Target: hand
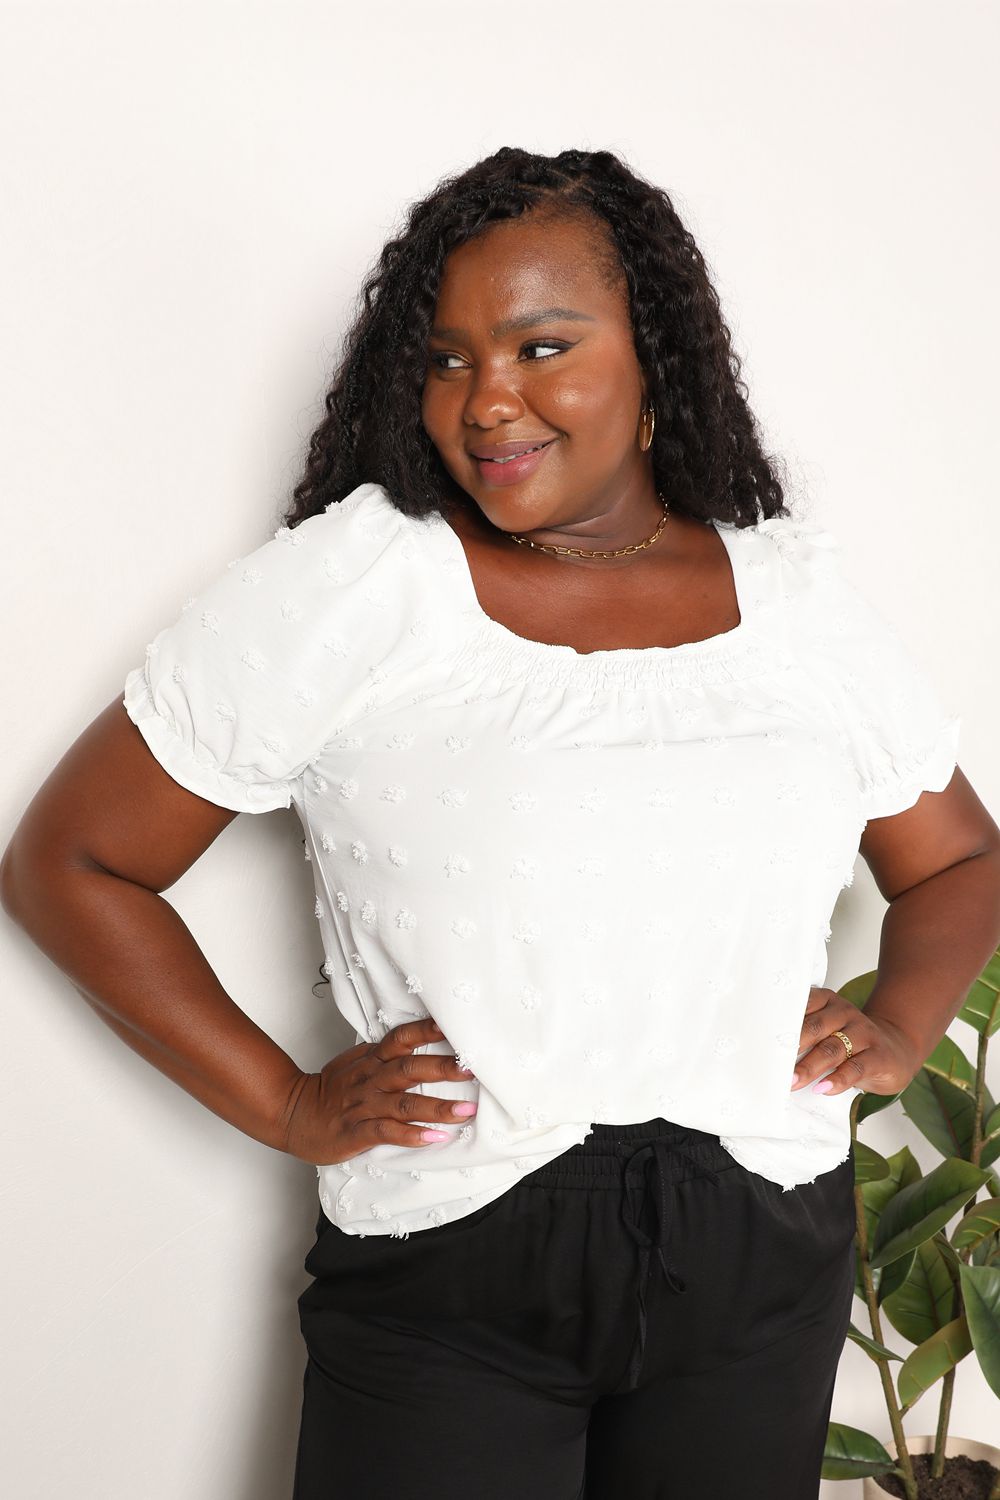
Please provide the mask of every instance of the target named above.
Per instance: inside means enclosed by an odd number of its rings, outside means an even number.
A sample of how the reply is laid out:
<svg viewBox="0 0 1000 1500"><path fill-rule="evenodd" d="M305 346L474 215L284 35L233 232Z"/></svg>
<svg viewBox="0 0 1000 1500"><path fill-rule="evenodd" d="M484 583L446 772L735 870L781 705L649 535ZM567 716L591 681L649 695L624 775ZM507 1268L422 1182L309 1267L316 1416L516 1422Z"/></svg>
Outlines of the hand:
<svg viewBox="0 0 1000 1500"><path fill-rule="evenodd" d="M914 1042L890 1021L868 1017L854 1005L831 989L812 986L801 1031L799 1049L792 1085L792 1092L801 1090L832 1068L814 1092L837 1094L852 1086L874 1094L894 1095L902 1091L917 1073L923 1061ZM831 1034L836 1030L843 1030L853 1043L853 1053L849 1058L840 1038Z"/></svg>
<svg viewBox="0 0 1000 1500"><path fill-rule="evenodd" d="M476 1104L409 1092L413 1084L446 1080L473 1083L474 1077L460 1068L453 1053L414 1055L414 1048L443 1039L443 1033L431 1017L393 1027L379 1042L359 1044L334 1057L319 1073L304 1073L289 1108L281 1150L312 1164L337 1164L378 1143L416 1147L448 1139L448 1133L439 1129L427 1130L409 1120L462 1124L476 1112Z"/></svg>

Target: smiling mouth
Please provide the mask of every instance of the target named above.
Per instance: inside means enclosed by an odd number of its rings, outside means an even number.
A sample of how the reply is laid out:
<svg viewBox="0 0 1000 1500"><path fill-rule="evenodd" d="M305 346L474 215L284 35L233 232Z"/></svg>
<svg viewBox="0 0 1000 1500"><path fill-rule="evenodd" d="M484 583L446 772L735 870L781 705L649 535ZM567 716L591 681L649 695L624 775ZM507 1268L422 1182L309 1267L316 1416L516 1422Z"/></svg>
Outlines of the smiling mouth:
<svg viewBox="0 0 1000 1500"><path fill-rule="evenodd" d="M529 453L537 451L549 445L549 443L543 443L514 454L501 458L480 458L476 460L479 462L488 462L500 464L505 464L522 457Z"/></svg>

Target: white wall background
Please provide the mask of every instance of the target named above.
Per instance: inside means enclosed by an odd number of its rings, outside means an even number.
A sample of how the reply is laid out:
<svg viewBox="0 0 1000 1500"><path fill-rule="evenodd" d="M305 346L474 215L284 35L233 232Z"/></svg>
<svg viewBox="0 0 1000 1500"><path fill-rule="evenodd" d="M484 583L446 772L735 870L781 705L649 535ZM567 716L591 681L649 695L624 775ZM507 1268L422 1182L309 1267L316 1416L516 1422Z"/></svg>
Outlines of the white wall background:
<svg viewBox="0 0 1000 1500"><path fill-rule="evenodd" d="M838 530L854 574L896 621L965 724L961 764L994 815L1000 807L994 560L1000 540L995 477L998 219L991 183L997 140L997 9L988 4L870 0L632 5L624 10L578 0L477 7L460 0L365 0L364 5L226 0L7 4L0 71L2 369L5 623L2 841L63 751L120 688L154 633L208 577L268 537L293 484L360 278L410 200L499 145L611 147L668 190L709 258L767 440L793 467L796 507ZM2 1164L5 1489L20 1500L279 1500L290 1491L304 1357L295 1307L317 1212L314 1172L229 1128L129 1050L98 1019L57 969L9 922L3 940L5 1048ZM294 812L239 820L169 893L232 996L304 1066L315 1068L354 1039L312 987L322 957ZM874 966L883 903L863 865L835 914L829 983ZM839 1370L834 1416L888 1437L876 1369L851 1345ZM997 1402L970 1361L958 1377L951 1431L984 1440L1000 1426ZM908 1142L928 1167L934 1156L897 1109L865 1126L865 1139L887 1151ZM913 1434L933 1428L935 1395L906 1419ZM823 1484L823 1499L857 1500L860 1486ZM950 1033L971 1051L975 1034L956 1021ZM989 1080L1000 1091L1000 1045Z"/></svg>

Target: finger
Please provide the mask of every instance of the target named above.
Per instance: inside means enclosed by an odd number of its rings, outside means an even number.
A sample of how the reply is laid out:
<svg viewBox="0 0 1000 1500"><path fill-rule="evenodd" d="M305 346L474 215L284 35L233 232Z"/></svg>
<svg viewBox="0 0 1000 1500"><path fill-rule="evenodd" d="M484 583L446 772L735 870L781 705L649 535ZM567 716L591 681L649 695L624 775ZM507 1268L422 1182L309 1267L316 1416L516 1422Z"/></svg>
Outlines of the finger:
<svg viewBox="0 0 1000 1500"><path fill-rule="evenodd" d="M435 1124L461 1125L477 1113L478 1105L475 1101L441 1097L415 1092L413 1086L443 1080L465 1082L474 1081L471 1072L459 1064L454 1054L415 1054L414 1048L445 1037L433 1018L424 1018L415 1022L408 1022L392 1029L371 1050L370 1055L381 1065L365 1082L373 1086L379 1099L379 1114L363 1122L372 1127L380 1120L406 1122L408 1128L419 1134L417 1125L410 1126L409 1121L431 1122ZM420 1136L422 1142L443 1138L439 1134ZM379 1138L386 1138L380 1127Z"/></svg>
<svg viewBox="0 0 1000 1500"><path fill-rule="evenodd" d="M347 1123L347 1129L352 1142L350 1154L355 1155L377 1144L386 1144L416 1148L450 1140L452 1133L438 1125L430 1127L402 1122L389 1116L359 1116Z"/></svg>
<svg viewBox="0 0 1000 1500"><path fill-rule="evenodd" d="M436 1096L420 1094L404 1090L391 1094L386 1094L386 1108L394 1118L439 1123L464 1123L476 1114L479 1105L476 1101L447 1099Z"/></svg>
<svg viewBox="0 0 1000 1500"><path fill-rule="evenodd" d="M408 1053L399 1058L383 1062L375 1074L377 1087L386 1093L409 1089L415 1085L444 1080L465 1083L477 1081L471 1070L465 1068L453 1053L431 1054Z"/></svg>
<svg viewBox="0 0 1000 1500"><path fill-rule="evenodd" d="M852 1036L851 1024L848 1020L837 1029L844 1032L852 1044L852 1053L848 1056L841 1037L830 1033L819 1039L806 1054L797 1061L791 1086L793 1092L812 1086L814 1092L827 1093L841 1092L846 1088L858 1086L865 1074L866 1064L865 1055L870 1048L856 1029Z"/></svg>
<svg viewBox="0 0 1000 1500"><path fill-rule="evenodd" d="M415 1049L443 1040L450 1046L440 1026L430 1017L416 1022L405 1023L389 1031L379 1043L371 1044L371 1056L386 1066L394 1066L396 1073L395 1083L403 1089L414 1082L423 1082L443 1078L470 1081L473 1070L463 1061L457 1065L455 1053L417 1053ZM399 1042L383 1051L384 1044L391 1039Z"/></svg>
<svg viewBox="0 0 1000 1500"><path fill-rule="evenodd" d="M813 1038L803 1053L796 1059L795 1073L804 1077L807 1073L812 1077L863 1051L870 1043L864 1034L864 1027L858 1027L859 1018L856 1010L851 1006L851 1015L837 1017L836 1013L828 1017L822 1032ZM850 1043L850 1050L846 1046L837 1032L844 1032Z"/></svg>
<svg viewBox="0 0 1000 1500"><path fill-rule="evenodd" d="M833 999L839 999L837 992L826 987L816 986L811 986L806 1004L805 1013L810 1014L823 1009Z"/></svg>
<svg viewBox="0 0 1000 1500"><path fill-rule="evenodd" d="M392 1063L384 1065L373 1079L374 1087L386 1097L387 1105L398 1117L434 1120L467 1120L477 1112L477 1102L461 1098L445 1098L414 1091L414 1085L421 1087L424 1083L445 1080L466 1083L475 1081L470 1074L465 1072L454 1055L417 1056L409 1054Z"/></svg>
<svg viewBox="0 0 1000 1500"><path fill-rule="evenodd" d="M444 1033L431 1016L414 1021L403 1023L391 1029L376 1043L372 1045L372 1056L382 1062L388 1062L412 1053L414 1048L444 1039Z"/></svg>
<svg viewBox="0 0 1000 1500"><path fill-rule="evenodd" d="M861 1082L865 1077L864 1051L844 1060L839 1066L813 1084L810 1092L830 1096L834 1096L852 1088L861 1088Z"/></svg>
<svg viewBox="0 0 1000 1500"><path fill-rule="evenodd" d="M397 1144L417 1145L452 1139L452 1128L464 1126L476 1113L479 1105L474 1101L449 1099L403 1091L380 1094L377 1115L370 1114L371 1100L361 1105L355 1124L357 1129L368 1134L375 1141Z"/></svg>
<svg viewBox="0 0 1000 1500"><path fill-rule="evenodd" d="M850 1022L857 1019L858 1012L855 1006L834 991L823 991L827 998L822 1005L806 1011L801 1025L797 1062L819 1041L838 1028L847 1030Z"/></svg>

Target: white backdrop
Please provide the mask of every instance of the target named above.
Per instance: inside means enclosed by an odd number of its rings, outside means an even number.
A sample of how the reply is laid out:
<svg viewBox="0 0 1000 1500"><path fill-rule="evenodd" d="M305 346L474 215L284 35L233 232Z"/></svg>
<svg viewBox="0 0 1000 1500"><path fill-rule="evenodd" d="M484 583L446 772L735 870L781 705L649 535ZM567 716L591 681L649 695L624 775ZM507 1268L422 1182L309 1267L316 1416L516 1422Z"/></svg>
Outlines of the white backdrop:
<svg viewBox="0 0 1000 1500"><path fill-rule="evenodd" d="M498 146L613 148L668 191L708 257L768 444L792 466L792 507L837 529L854 576L887 611L964 722L963 768L995 816L1000 805L994 561L1000 541L995 480L998 218L991 182L997 141L997 10L988 4L871 0L636 5L612 12L597 3L301 3L7 3L0 65L2 365L5 623L2 841L65 748L116 694L152 636L202 583L271 534L293 483L361 277L411 199ZM290 1491L304 1358L295 1309L317 1212L314 1170L240 1135L127 1049L18 929L4 917L3 1372L5 1490L20 1500L282 1500ZM231 994L302 1065L313 1069L354 1040L328 1003L310 992L322 959L297 821L293 812L237 820L169 894ZM829 984L875 966L883 903L863 864L835 913ZM839 1368L834 1417L889 1436L876 1369L851 1345ZM951 1431L985 1440L996 1429L998 1405L970 1360L958 1375ZM896 1108L863 1128L872 1145L936 1159ZM934 1426L934 1394L906 1419L910 1433ZM823 1484L823 1499L857 1500L860 1486ZM975 1034L956 1021L950 1033L971 1052ZM1000 1090L1000 1044L988 1080Z"/></svg>

